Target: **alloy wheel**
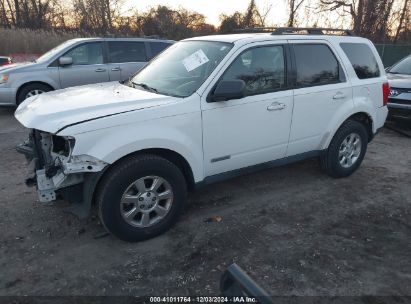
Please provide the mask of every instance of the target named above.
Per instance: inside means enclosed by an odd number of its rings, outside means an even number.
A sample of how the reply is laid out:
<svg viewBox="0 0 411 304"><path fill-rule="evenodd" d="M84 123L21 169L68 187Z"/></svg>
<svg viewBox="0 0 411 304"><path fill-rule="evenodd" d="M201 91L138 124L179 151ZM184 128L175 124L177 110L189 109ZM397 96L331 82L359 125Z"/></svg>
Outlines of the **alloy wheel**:
<svg viewBox="0 0 411 304"><path fill-rule="evenodd" d="M164 178L157 176L145 176L133 182L126 190L123 194L120 205L121 214L124 220L129 224L135 227L149 227L154 225L165 217L171 209L174 197L171 185Z"/></svg>
<svg viewBox="0 0 411 304"><path fill-rule="evenodd" d="M359 158L361 154L362 144L360 135L356 133L350 133L343 141L340 146L338 158L341 166L344 168L349 168L355 164Z"/></svg>

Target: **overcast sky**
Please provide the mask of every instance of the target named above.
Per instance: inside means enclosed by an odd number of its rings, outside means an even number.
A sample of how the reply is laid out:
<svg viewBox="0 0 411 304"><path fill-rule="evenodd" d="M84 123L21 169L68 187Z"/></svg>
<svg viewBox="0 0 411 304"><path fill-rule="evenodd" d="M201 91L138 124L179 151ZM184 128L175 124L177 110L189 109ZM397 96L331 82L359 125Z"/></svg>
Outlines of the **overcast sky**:
<svg viewBox="0 0 411 304"><path fill-rule="evenodd" d="M126 5L125 5L124 9L136 8L140 11L146 11L148 8L159 5L164 5L175 8L181 6L187 9L201 13L207 17L207 21L215 25L219 25L219 15L223 13L230 14L236 11L243 12L247 7L249 3L249 0L167 0L124 0ZM274 0L269 1L265 0L255 0L260 10L263 11L271 4L273 4L268 20L268 23L284 23L287 18L286 13L285 0Z"/></svg>

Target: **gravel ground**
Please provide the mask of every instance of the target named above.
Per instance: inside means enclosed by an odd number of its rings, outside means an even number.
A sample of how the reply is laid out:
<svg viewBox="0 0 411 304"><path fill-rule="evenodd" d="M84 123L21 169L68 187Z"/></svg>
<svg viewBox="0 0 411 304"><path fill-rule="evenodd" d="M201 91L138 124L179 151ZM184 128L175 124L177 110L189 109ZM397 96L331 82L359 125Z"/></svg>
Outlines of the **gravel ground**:
<svg viewBox="0 0 411 304"><path fill-rule="evenodd" d="M362 167L350 178L335 180L322 173L316 160L309 160L216 184L190 195L190 204L178 224L164 235L148 241L132 244L104 235L104 230L94 213L88 220L80 221L74 216L65 212L65 202L59 202L52 206L38 203L34 188L27 188L23 182L26 171L24 158L12 148L24 139L27 133L12 116L13 109L0 109L0 295L179 295L218 295L220 275L229 264L236 262L244 269L272 295L347 296L370 295L411 295L411 139L385 129L371 143ZM223 221L209 223L204 220L214 216L221 216Z"/></svg>

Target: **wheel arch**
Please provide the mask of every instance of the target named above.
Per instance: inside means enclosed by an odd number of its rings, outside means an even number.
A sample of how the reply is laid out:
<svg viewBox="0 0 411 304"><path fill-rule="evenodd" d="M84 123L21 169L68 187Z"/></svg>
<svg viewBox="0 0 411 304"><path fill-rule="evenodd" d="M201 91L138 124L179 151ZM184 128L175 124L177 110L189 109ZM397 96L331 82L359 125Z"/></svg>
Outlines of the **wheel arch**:
<svg viewBox="0 0 411 304"><path fill-rule="evenodd" d="M149 154L156 155L165 159L171 162L178 167L181 171L186 181L189 190L194 190L195 183L193 171L188 161L179 153L169 149L163 148L147 148L149 149L144 149L133 152L122 157L112 163L109 167L111 167L133 156L145 154ZM103 175L107 173L108 169L103 174Z"/></svg>
<svg viewBox="0 0 411 304"><path fill-rule="evenodd" d="M371 115L368 113L364 111L360 111L358 112L352 113L347 117L344 118L346 119L341 119L336 128L331 131L333 132L328 132L322 142L323 142L321 150L323 150L327 149L330 144L336 133L339 129L346 121L351 120L357 121L363 124L366 128L368 136L368 140L369 142L373 139L374 135L373 129L374 125L374 121Z"/></svg>
<svg viewBox="0 0 411 304"><path fill-rule="evenodd" d="M17 104L19 95L23 89L25 87L29 85L35 84L39 84L47 86L51 88L51 90L55 90L56 88L52 85L49 83L42 81L29 81L20 85L16 92L15 100Z"/></svg>
<svg viewBox="0 0 411 304"><path fill-rule="evenodd" d="M366 127L368 136L368 142L370 142L372 140L374 135L373 130L373 126L374 122L372 118L368 113L364 112L359 112L357 113L356 113L347 118L344 122L348 120L353 120L361 123Z"/></svg>

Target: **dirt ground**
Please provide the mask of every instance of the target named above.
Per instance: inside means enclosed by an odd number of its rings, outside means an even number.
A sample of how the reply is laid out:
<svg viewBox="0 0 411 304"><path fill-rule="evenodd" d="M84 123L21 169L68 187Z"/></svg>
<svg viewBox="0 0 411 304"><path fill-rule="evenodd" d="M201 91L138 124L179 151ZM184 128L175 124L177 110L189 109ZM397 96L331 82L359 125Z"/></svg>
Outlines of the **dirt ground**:
<svg viewBox="0 0 411 304"><path fill-rule="evenodd" d="M82 222L64 211L65 204L43 205L37 201L35 189L26 187L23 181L26 173L24 157L14 152L14 146L22 141L27 134L14 118L12 109L0 109L0 295L178 295L218 295L220 275L229 264L236 262L244 269L272 295L346 296L369 295L411 295L411 139L385 129L371 143L362 167L352 177L337 180L329 177L321 171L316 160L309 160L216 184L190 195L190 204L178 224L164 235L148 241L132 244L123 242L111 236L104 236L104 230L95 215ZM209 223L204 220L214 216L221 216L223 221Z"/></svg>

